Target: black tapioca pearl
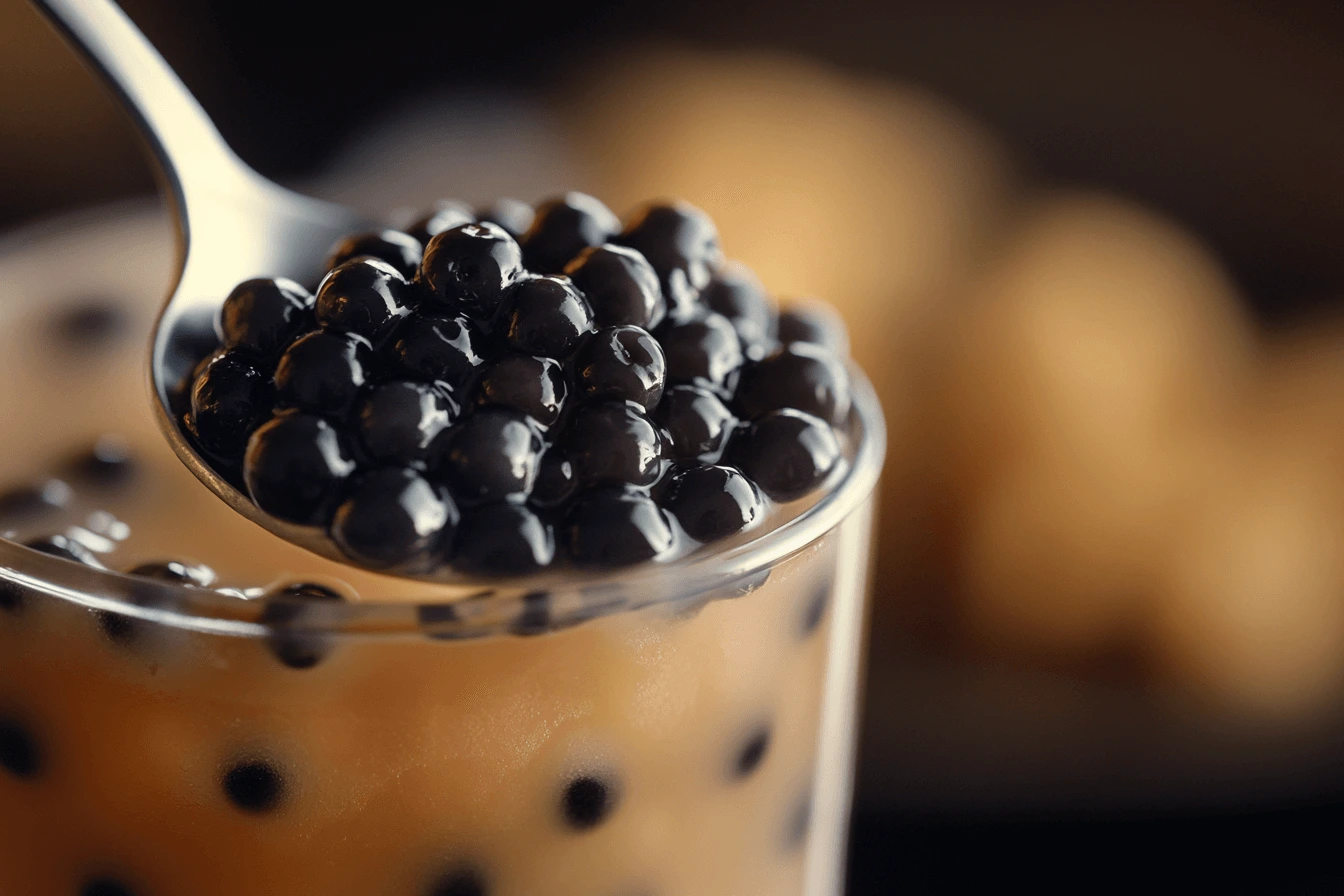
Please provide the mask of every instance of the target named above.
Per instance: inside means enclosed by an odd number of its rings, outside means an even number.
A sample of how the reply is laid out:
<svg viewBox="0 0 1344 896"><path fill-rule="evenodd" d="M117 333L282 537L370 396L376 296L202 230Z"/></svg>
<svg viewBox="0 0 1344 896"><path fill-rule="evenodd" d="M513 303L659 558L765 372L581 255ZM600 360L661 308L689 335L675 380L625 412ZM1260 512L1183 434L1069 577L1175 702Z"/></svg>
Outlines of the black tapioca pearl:
<svg viewBox="0 0 1344 896"><path fill-rule="evenodd" d="M79 896L136 896L136 892L127 885L113 877L99 876L84 883L79 890Z"/></svg>
<svg viewBox="0 0 1344 896"><path fill-rule="evenodd" d="M489 575L527 575L549 566L555 558L556 548L555 532L552 524L525 506L508 502L497 502L477 507L464 512L455 546L456 554L454 562L458 569Z"/></svg>
<svg viewBox="0 0 1344 896"><path fill-rule="evenodd" d="M26 600L26 589L16 582L6 579L0 579L0 611L15 612L21 610Z"/></svg>
<svg viewBox="0 0 1344 896"><path fill-rule="evenodd" d="M766 507L756 487L736 468L724 466L698 466L675 473L666 487L663 504L678 520L687 534L701 542L708 542L724 538L747 528L764 516Z"/></svg>
<svg viewBox="0 0 1344 896"><path fill-rule="evenodd" d="M757 771L765 759L772 741L772 729L768 723L760 723L752 728L733 753L728 772L729 780L742 781Z"/></svg>
<svg viewBox="0 0 1344 896"><path fill-rule="evenodd" d="M831 424L840 425L848 414L851 402L849 377L845 368L838 358L821 346L801 342L785 346L762 360L743 368L735 396L736 405L743 419L754 420L773 410L794 409L813 415Z"/></svg>
<svg viewBox="0 0 1344 896"><path fill-rule="evenodd" d="M766 495L777 501L791 501L804 496L819 486L842 460L841 449L834 431L824 420L794 409L770 411L758 420L738 430L729 445L728 456Z"/></svg>
<svg viewBox="0 0 1344 896"><path fill-rule="evenodd" d="M586 248L602 245L621 228L619 219L600 201L586 194L572 192L539 204L528 229L520 239L528 268L540 273L549 274L560 272L568 262Z"/></svg>
<svg viewBox="0 0 1344 896"><path fill-rule="evenodd" d="M591 830L606 821L617 808L620 798L619 782L612 776L584 774L571 780L565 788L561 802L561 811L563 819L568 826L577 831Z"/></svg>
<svg viewBox="0 0 1344 896"><path fill-rule="evenodd" d="M49 322L49 332L53 340L65 348L76 350L94 348L111 344L118 341L130 331L131 316L124 307L111 299L92 298L74 303L57 313Z"/></svg>
<svg viewBox="0 0 1344 896"><path fill-rule="evenodd" d="M42 761L41 750L32 732L19 720L11 716L2 716L0 720L0 766L12 775L22 779L31 778L41 770Z"/></svg>
<svg viewBox="0 0 1344 896"><path fill-rule="evenodd" d="M542 591L525 594L522 599L522 609L510 625L510 631L515 634L525 636L542 634L552 630L552 606L551 597L548 592Z"/></svg>
<svg viewBox="0 0 1344 896"><path fill-rule="evenodd" d="M522 250L512 236L496 224L485 222L454 227L433 236L426 246L420 276L430 287L439 302L478 321L490 321L506 298L509 288L524 276Z"/></svg>
<svg viewBox="0 0 1344 896"><path fill-rule="evenodd" d="M134 617L118 612L98 610L94 612L99 626L106 637L116 645L124 647L129 646L137 640L140 634L144 621Z"/></svg>
<svg viewBox="0 0 1344 896"><path fill-rule="evenodd" d="M244 460L243 477L252 500L262 510L281 519L305 525L324 524L340 498L346 482L356 467L349 440L343 431L323 417L300 413L275 417L252 433Z"/></svg>
<svg viewBox="0 0 1344 896"><path fill-rule="evenodd" d="M45 554L99 569L104 567L91 550L75 539L58 534L25 542L24 546Z"/></svg>
<svg viewBox="0 0 1344 896"><path fill-rule="evenodd" d="M297 339L286 349L280 359L273 378L277 406L297 409L315 414L338 417L348 412L372 376L374 362L372 345L367 338L357 333L316 330Z"/></svg>
<svg viewBox="0 0 1344 896"><path fill-rule="evenodd" d="M806 840L811 826L814 806L812 794L809 790L796 799L785 820L782 841L783 850L787 853L793 853L802 846Z"/></svg>
<svg viewBox="0 0 1344 896"><path fill-rule="evenodd" d="M800 622L800 636L805 639L815 632L820 625L825 615L830 601L831 587L830 582L822 582L815 589L805 604Z"/></svg>
<svg viewBox="0 0 1344 896"><path fill-rule="evenodd" d="M244 811L259 814L274 811L284 799L287 788L285 778L275 765L265 760L249 759L235 763L226 769L221 779L221 785L225 795L233 805Z"/></svg>
<svg viewBox="0 0 1344 896"><path fill-rule="evenodd" d="M714 272L722 265L723 255L717 230L712 220L704 212L685 202L650 204L638 212L613 241L640 251L659 275L664 295L672 305L685 308L695 301L700 291L708 286Z"/></svg>
<svg viewBox="0 0 1344 896"><path fill-rule="evenodd" d="M98 438L90 448L69 459L64 466L65 473L74 481L99 488L111 488L125 485L135 476L136 463L125 440L109 435Z"/></svg>
<svg viewBox="0 0 1344 896"><path fill-rule="evenodd" d="M490 891L485 873L474 865L461 865L450 870L434 881L426 891L426 896L488 896Z"/></svg>
<svg viewBox="0 0 1344 896"><path fill-rule="evenodd" d="M22 486L0 493L0 523L13 523L35 518L61 510L68 506L72 497L72 490L68 484L58 479L49 479L36 484Z"/></svg>
<svg viewBox="0 0 1344 896"><path fill-rule="evenodd" d="M240 350L259 359L271 362L296 337L312 324L312 311L315 299L302 285L284 278L270 279L259 278L242 282L233 289L222 305L216 326L226 349Z"/></svg>
<svg viewBox="0 0 1344 896"><path fill-rule="evenodd" d="M320 663L331 651L331 639L323 633L304 629L305 617L310 617L310 605L315 602L338 602L345 599L342 595L323 586L309 583L297 583L286 586L268 597L259 621L270 628L266 644L280 662L292 669L309 669Z"/></svg>

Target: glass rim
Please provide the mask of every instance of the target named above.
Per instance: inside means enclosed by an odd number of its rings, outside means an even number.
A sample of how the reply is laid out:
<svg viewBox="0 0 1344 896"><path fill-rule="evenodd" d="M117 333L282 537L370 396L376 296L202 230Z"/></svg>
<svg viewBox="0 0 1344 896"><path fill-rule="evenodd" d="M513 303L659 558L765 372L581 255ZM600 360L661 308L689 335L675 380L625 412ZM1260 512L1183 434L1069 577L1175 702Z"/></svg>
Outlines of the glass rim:
<svg viewBox="0 0 1344 896"><path fill-rule="evenodd" d="M852 456L839 479L804 511L755 537L722 550L697 550L673 561L598 572L554 571L527 577L466 580L449 586L459 595L436 603L433 598L341 601L294 600L302 610L284 614L285 631L346 636L414 634L445 639L465 639L500 634L536 634L607 615L659 604L699 603L748 593L764 581L762 574L801 551L844 521L875 490L886 450L886 427L879 400L868 378L850 360ZM0 540L0 584L20 587L97 611L128 616L174 628L212 634L262 638L276 631L275 617L266 615L266 607L286 598L242 599L233 594L148 579L50 556L10 541Z"/></svg>

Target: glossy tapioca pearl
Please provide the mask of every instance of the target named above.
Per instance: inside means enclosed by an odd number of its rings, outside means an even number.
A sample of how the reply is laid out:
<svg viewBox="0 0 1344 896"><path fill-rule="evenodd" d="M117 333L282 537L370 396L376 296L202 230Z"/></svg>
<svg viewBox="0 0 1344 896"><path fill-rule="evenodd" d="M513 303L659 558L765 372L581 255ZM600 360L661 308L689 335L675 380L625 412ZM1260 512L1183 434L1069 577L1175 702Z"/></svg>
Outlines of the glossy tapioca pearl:
<svg viewBox="0 0 1344 896"><path fill-rule="evenodd" d="M480 868L470 864L459 864L436 877L425 890L425 896L490 896L491 892L486 875Z"/></svg>
<svg viewBox="0 0 1344 896"><path fill-rule="evenodd" d="M52 535L24 542L24 546L48 555L98 569L105 568L94 552L77 539L61 534Z"/></svg>
<svg viewBox="0 0 1344 896"><path fill-rule="evenodd" d="M767 722L759 722L750 727L744 736L732 751L727 770L727 779L734 782L743 781L754 774L764 762L772 741L772 726Z"/></svg>
<svg viewBox="0 0 1344 896"><path fill-rule="evenodd" d="M466 224L474 223L477 219L471 206L463 202L455 200L439 200L430 210L415 218L404 228L405 232L417 240L422 246L427 245L432 237L444 231Z"/></svg>
<svg viewBox="0 0 1344 896"><path fill-rule="evenodd" d="M459 527L452 561L455 567L464 571L489 575L526 575L547 567L554 561L556 547L554 530L549 522L524 505L510 502L497 502L465 510Z"/></svg>
<svg viewBox="0 0 1344 896"><path fill-rule="evenodd" d="M69 351L83 351L110 346L118 342L130 332L133 319L123 303L110 297L90 296L75 300L57 312L47 323L46 332L59 348Z"/></svg>
<svg viewBox="0 0 1344 896"><path fill-rule="evenodd" d="M546 509L554 509L564 504L574 493L578 486L573 466L561 450L553 445L541 457L536 478L528 501L535 507Z"/></svg>
<svg viewBox="0 0 1344 896"><path fill-rule="evenodd" d="M333 247L323 269L330 271L354 259L365 257L377 259L393 267L408 281L417 271L423 255L423 245L418 239L401 231L387 229L348 236Z"/></svg>
<svg viewBox="0 0 1344 896"><path fill-rule="evenodd" d="M573 414L560 438L559 445L572 466L575 478L582 485L616 484L651 485L661 476L665 462L665 451L661 432L639 405L629 402L604 402L579 407Z"/></svg>
<svg viewBox="0 0 1344 896"><path fill-rule="evenodd" d="M676 538L668 519L652 498L640 491L627 486L601 486L581 493L572 500L565 518L565 543L570 557L578 565L615 566L627 565L654 559L667 554L675 547Z"/></svg>
<svg viewBox="0 0 1344 896"><path fill-rule="evenodd" d="M360 476L336 511L329 530L333 540L347 557L368 568L422 571L436 566L444 544L451 540L459 519L458 510L446 488L428 481L417 471L398 467L386 467Z"/></svg>
<svg viewBox="0 0 1344 896"><path fill-rule="evenodd" d="M661 345L650 333L636 326L614 326L599 330L587 339L574 356L573 365L577 392L583 399L598 401L627 401L636 403L646 410L654 408L662 397L666 382L667 366Z"/></svg>
<svg viewBox="0 0 1344 896"><path fill-rule="evenodd" d="M527 231L520 240L528 268L538 273L549 274L558 273L584 249L604 244L621 229L619 219L602 203L594 197L579 192L571 192L559 197L548 200L537 206L534 218Z"/></svg>
<svg viewBox="0 0 1344 896"><path fill-rule="evenodd" d="M440 436L460 418L461 411L448 386L443 383L430 384L412 381L396 380L373 387L356 404L352 418L352 429L365 455L377 463L401 465L421 465L427 462L430 450Z"/></svg>
<svg viewBox="0 0 1344 896"><path fill-rule="evenodd" d="M831 424L839 425L845 420L851 404L849 378L845 366L824 348L808 343L794 343L779 350L761 361L748 365L742 370L735 397L735 405L744 419L754 419L765 413L780 409L791 408L811 414Z"/></svg>
<svg viewBox="0 0 1344 896"><path fill-rule="evenodd" d="M504 302L507 292L525 273L519 244L498 225L487 223L461 225L433 236L426 249L420 273L440 303L477 321L491 321Z"/></svg>
<svg viewBox="0 0 1344 896"><path fill-rule="evenodd" d="M712 464L719 461L737 424L737 419L718 396L704 388L696 386L674 385L667 388L653 415L654 419L664 430L668 437L667 449L671 458L682 463L694 462Z"/></svg>
<svg viewBox="0 0 1344 896"><path fill-rule="evenodd" d="M269 759L248 757L234 762L226 767L221 777L220 784L224 795L232 805L243 811L254 814L269 813L279 808L286 798L288 787L286 780L279 766Z"/></svg>
<svg viewBox="0 0 1344 896"><path fill-rule="evenodd" d="M727 318L715 312L701 312L683 319L667 322L655 333L666 358L667 382L703 386L726 396L731 395L735 376L745 359L736 330Z"/></svg>
<svg viewBox="0 0 1344 896"><path fill-rule="evenodd" d="M363 388L372 379L373 347L369 340L358 334L319 330L304 335L294 342L281 357L274 376L276 405L321 415L340 416L349 411Z"/></svg>
<svg viewBox="0 0 1344 896"><path fill-rule="evenodd" d="M436 445L436 469L447 481L454 496L464 505L525 498L533 487L543 446L539 432L526 416L515 411L497 408L483 408L448 430Z"/></svg>
<svg viewBox="0 0 1344 896"><path fill-rule="evenodd" d="M223 351L206 360L198 370L190 391L190 409L184 423L187 430L205 452L219 458L232 460L241 455L251 434L270 416L274 401L274 390L270 374L258 368L250 357L240 351Z"/></svg>
<svg viewBox="0 0 1344 896"><path fill-rule="evenodd" d="M564 788L560 802L561 818L568 827L575 831L588 831L606 822L620 805L622 787L619 779L613 772L600 772L579 775L569 781Z"/></svg>
<svg viewBox="0 0 1344 896"><path fill-rule="evenodd" d="M328 421L313 415L297 413L275 417L257 430L249 440L243 466L243 478L253 502L263 511L280 519L303 525L324 525L340 497L346 481L356 468L351 448L345 436Z"/></svg>
<svg viewBox="0 0 1344 896"><path fill-rule="evenodd" d="M663 291L669 303L677 309L688 310L724 261L717 228L707 214L688 203L679 201L670 203L654 203L646 206L634 215L614 241L637 250L647 259L659 276Z"/></svg>
<svg viewBox="0 0 1344 896"><path fill-rule="evenodd" d="M780 343L786 345L801 343L817 345L827 350L835 357L843 358L848 356L850 347L846 328L839 314L827 304L816 300L805 300L781 312L778 322L777 338Z"/></svg>
<svg viewBox="0 0 1344 896"><path fill-rule="evenodd" d="M314 297L301 285L291 280L280 279L255 279L244 281L234 288L222 305L217 326L224 349L236 349L270 362L301 333L313 326Z"/></svg>
<svg viewBox="0 0 1344 896"><path fill-rule="evenodd" d="M656 272L637 250L608 243L585 249L564 267L564 272L584 295L593 311L594 320L599 327L629 325L650 329L658 325L666 316L667 306Z"/></svg>
<svg viewBox="0 0 1344 896"><path fill-rule="evenodd" d="M15 487L0 493L0 525L7 525L41 518L65 509L70 503L74 492L64 480L51 478L34 484Z"/></svg>
<svg viewBox="0 0 1344 896"><path fill-rule="evenodd" d="M43 760L42 751L34 734L28 725L20 718L10 715L2 715L0 719L0 767L16 778L25 779L33 778L42 770Z"/></svg>
<svg viewBox="0 0 1344 896"><path fill-rule="evenodd" d="M701 293L701 300L705 307L727 318L736 330L745 356L752 360L759 360L769 353L775 342L778 324L778 307L754 273L744 265L733 261L720 269Z"/></svg>
<svg viewBox="0 0 1344 896"><path fill-rule="evenodd" d="M571 356L586 336L595 330L592 311L585 297L566 276L545 276L525 279L513 288L503 326L509 346L519 352L562 359Z"/></svg>
<svg viewBox="0 0 1344 896"><path fill-rule="evenodd" d="M391 366L416 379L429 382L439 381L458 386L465 382L486 359L484 340L475 325L463 316L434 316L412 313L399 324L384 351Z"/></svg>
<svg viewBox="0 0 1344 896"><path fill-rule="evenodd" d="M519 200L508 198L500 198L479 213L479 220L496 224L505 230L516 240L520 240L531 226L535 218L534 209L528 204Z"/></svg>
<svg viewBox="0 0 1344 896"><path fill-rule="evenodd" d="M519 353L507 353L487 365L482 371L475 390L475 401L478 406L512 409L529 417L543 427L549 427L559 420L569 393L568 381L562 365L554 359Z"/></svg>
<svg viewBox="0 0 1344 896"><path fill-rule="evenodd" d="M747 529L765 517L766 507L755 485L736 468L725 466L695 466L677 472L671 476L662 500L663 506L674 515L686 533L699 542L711 542Z"/></svg>
<svg viewBox="0 0 1344 896"><path fill-rule="evenodd" d="M344 596L332 589L312 583L293 583L272 591L264 598L265 604L258 621L267 627L266 646L283 665L296 670L310 669L324 660L331 652L332 642L329 636L315 629L313 607L344 601Z"/></svg>
<svg viewBox="0 0 1344 896"><path fill-rule="evenodd" d="M766 495L777 501L788 501L803 497L820 485L841 460L841 450L833 429L824 420L800 411L787 409L769 412L738 431L730 445L728 456Z"/></svg>
<svg viewBox="0 0 1344 896"><path fill-rule="evenodd" d="M78 891L78 896L137 896L137 891L117 878L108 876L99 876L84 882Z"/></svg>
<svg viewBox="0 0 1344 896"><path fill-rule="evenodd" d="M354 258L331 270L319 286L316 296L314 314L319 324L328 330L358 334L374 342L379 341L395 323L408 314L412 303L410 286L405 276L392 265L376 258Z"/></svg>

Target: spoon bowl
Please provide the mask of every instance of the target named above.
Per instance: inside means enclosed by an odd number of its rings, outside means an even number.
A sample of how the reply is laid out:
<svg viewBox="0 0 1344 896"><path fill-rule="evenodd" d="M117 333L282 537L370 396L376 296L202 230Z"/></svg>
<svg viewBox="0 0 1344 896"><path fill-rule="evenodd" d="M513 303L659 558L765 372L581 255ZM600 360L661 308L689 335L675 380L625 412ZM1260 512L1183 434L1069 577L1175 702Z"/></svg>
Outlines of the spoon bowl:
<svg viewBox="0 0 1344 896"><path fill-rule="evenodd" d="M337 562L351 563L321 528L292 525L267 514L216 472L197 452L181 431L174 396L198 361L218 344L214 321L224 299L237 283L256 277L284 277L309 284L322 274L321 265L333 243L345 235L375 228L375 224L351 209L298 194L261 177L234 154L190 92L131 20L109 0L31 0L108 84L148 145L156 162L156 172L171 207L178 243L176 275L153 331L150 347L150 382L155 419L174 453L200 481L238 513L292 543ZM455 577L447 568L418 578L448 581Z"/></svg>

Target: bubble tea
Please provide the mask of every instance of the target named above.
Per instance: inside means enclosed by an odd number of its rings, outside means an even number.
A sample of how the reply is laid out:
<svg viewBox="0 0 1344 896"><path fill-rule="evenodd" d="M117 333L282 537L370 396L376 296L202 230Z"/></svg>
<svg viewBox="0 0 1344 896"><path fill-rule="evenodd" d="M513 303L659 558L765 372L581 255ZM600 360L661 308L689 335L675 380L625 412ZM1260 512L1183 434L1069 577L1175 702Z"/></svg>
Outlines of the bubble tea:
<svg viewBox="0 0 1344 896"><path fill-rule="evenodd" d="M256 319L238 313L180 393L183 425L201 452L266 511L326 527L352 564L317 558L243 519L193 479L156 432L144 383L144 344L169 258L155 218L139 213L77 222L0 245L14 294L0 332L6 419L27 422L0 435L0 796L0 893L39 896L234 896L241 893L574 896L826 896L840 892L873 489L883 450L882 416L865 381L836 355L835 321L779 312L743 269L725 264L692 208L654 205L622 225L593 198L570 194L539 206L531 223L516 202L500 220L445 202L398 231L356 236L334 254L327 282L271 290L294 307L265 345ZM520 269L494 293L459 273L482 238L518 248ZM319 486L276 457L310 456L319 428L342 462L323 465ZM445 568L459 573L449 585L397 576Z"/></svg>

